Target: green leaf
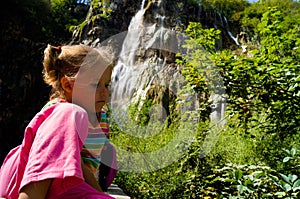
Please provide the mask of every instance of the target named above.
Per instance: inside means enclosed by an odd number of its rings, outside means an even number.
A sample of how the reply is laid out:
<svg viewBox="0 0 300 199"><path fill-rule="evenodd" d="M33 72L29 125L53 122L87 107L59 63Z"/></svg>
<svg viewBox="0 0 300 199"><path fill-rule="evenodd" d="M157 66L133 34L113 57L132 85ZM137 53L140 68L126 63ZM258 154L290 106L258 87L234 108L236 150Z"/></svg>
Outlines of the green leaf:
<svg viewBox="0 0 300 199"><path fill-rule="evenodd" d="M252 186L253 184L253 182L252 181L248 179L249 180L246 180L243 184L248 187L248 186Z"/></svg>
<svg viewBox="0 0 300 199"><path fill-rule="evenodd" d="M251 174L257 178L259 178L265 173L262 171L255 171Z"/></svg>
<svg viewBox="0 0 300 199"><path fill-rule="evenodd" d="M298 179L293 185L293 190L298 189L300 189L300 179Z"/></svg>
<svg viewBox="0 0 300 199"><path fill-rule="evenodd" d="M298 176L296 175L289 175L290 181L292 183L296 182L294 181L297 180Z"/></svg>
<svg viewBox="0 0 300 199"><path fill-rule="evenodd" d="M239 193L243 193L243 191L244 191L246 187L242 185L237 185L237 188Z"/></svg>
<svg viewBox="0 0 300 199"><path fill-rule="evenodd" d="M279 174L286 183L290 183L290 178L287 176L283 174Z"/></svg>
<svg viewBox="0 0 300 199"><path fill-rule="evenodd" d="M292 189L291 185L290 185L286 183L283 187L284 187L285 191L289 192L291 189L292 191Z"/></svg>
<svg viewBox="0 0 300 199"><path fill-rule="evenodd" d="M286 193L284 192L276 192L275 195L279 197L282 197L286 195Z"/></svg>
<svg viewBox="0 0 300 199"><path fill-rule="evenodd" d="M242 171L238 169L238 171L237 169L234 173L235 178L237 181L241 179L243 175L243 172Z"/></svg>
<svg viewBox="0 0 300 199"><path fill-rule="evenodd" d="M279 178L277 176L271 175L270 174L271 179L276 182L278 182Z"/></svg>
<svg viewBox="0 0 300 199"><path fill-rule="evenodd" d="M290 152L292 157L295 156L296 152L296 149L294 148L292 148ZM295 84L296 85L297 84L298 87L298 83ZM295 85L295 87L296 87L296 86Z"/></svg>
<svg viewBox="0 0 300 199"><path fill-rule="evenodd" d="M289 161L291 158L292 157L285 157L283 160L284 163Z"/></svg>

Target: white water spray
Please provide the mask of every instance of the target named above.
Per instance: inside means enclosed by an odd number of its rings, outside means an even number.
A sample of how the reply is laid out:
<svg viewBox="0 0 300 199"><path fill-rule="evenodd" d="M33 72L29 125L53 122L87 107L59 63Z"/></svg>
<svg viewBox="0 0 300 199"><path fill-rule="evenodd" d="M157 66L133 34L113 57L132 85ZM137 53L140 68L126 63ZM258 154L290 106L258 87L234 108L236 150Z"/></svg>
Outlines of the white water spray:
<svg viewBox="0 0 300 199"><path fill-rule="evenodd" d="M142 2L140 10L143 10L145 5L145 0L142 0Z"/></svg>

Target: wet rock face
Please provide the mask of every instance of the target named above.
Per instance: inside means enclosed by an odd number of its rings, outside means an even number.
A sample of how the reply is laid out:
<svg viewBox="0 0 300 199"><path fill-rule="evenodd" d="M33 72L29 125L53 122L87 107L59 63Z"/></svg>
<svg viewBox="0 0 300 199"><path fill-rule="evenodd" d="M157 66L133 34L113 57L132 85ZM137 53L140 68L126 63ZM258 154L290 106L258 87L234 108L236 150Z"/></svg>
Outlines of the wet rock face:
<svg viewBox="0 0 300 199"><path fill-rule="evenodd" d="M154 24L173 30L183 32L190 22L200 22L204 28L217 28L221 30L221 40L218 47L221 48L225 48L236 44L234 40L231 37L227 19L215 10L206 9L199 4L192 3L191 1L173 0L144 0L144 7L146 10L144 16L144 24L147 26ZM108 19L98 18L92 21L90 16L89 22L83 29L83 34L79 37L73 38L73 43L79 43L84 40L86 44L92 44L97 39L101 42L112 36L128 30L128 27L133 16L141 9L142 3L141 1L131 0L111 0L109 5L105 5L111 9L110 17ZM90 9L88 15L93 16L99 14L99 9Z"/></svg>
<svg viewBox="0 0 300 199"><path fill-rule="evenodd" d="M147 113L149 114L149 119L151 114L155 115L155 119L156 119L162 122L169 116L174 113L175 109L175 102L176 96L168 87L156 85L152 85L147 92L146 97L146 99L151 99L152 101L152 108L151 112Z"/></svg>
<svg viewBox="0 0 300 199"><path fill-rule="evenodd" d="M174 102L178 93L178 88L181 88L183 80L181 80L180 68L175 62L176 47L177 45L175 40L168 40L176 37L174 32L184 32L190 21L197 21L202 23L204 27L223 27L226 33L226 28L222 16L215 11L208 11L203 9L199 5L181 1L145 1L143 6L138 2L130 0L122 1L111 1L110 7L112 11L110 18L106 20L101 19L93 21L92 28L87 30L88 34L84 35L85 43L96 46L106 39L122 32L126 33L123 38L116 42L132 48L123 49L119 44L118 51L125 52L125 56L118 52L114 52L121 62L115 67L118 72L112 79L116 79L115 84L116 92L111 95L118 101L123 99L128 96L134 100L139 101L137 98L149 99L164 110L166 115L171 114L174 110ZM198 94L190 97L194 100L191 100L191 107L197 107L199 102L204 100L199 98L202 94ZM158 71L153 70L159 64L163 64L160 73L159 78L151 78L158 73ZM140 17L141 6L146 9ZM167 44L167 48L159 48L161 44ZM142 65L139 69L135 70L138 65ZM146 92L146 96L138 94ZM137 23L132 23L134 17ZM132 31L126 32L131 28L135 29ZM124 71L131 71L124 74ZM143 30L138 26L143 26ZM122 70L128 67L128 70ZM222 37L226 39L230 37ZM90 11L96 13L97 11Z"/></svg>
<svg viewBox="0 0 300 199"><path fill-rule="evenodd" d="M140 1L130 0L111 0L110 5L101 5L101 7L105 6L109 9L111 9L109 20L102 17L98 17L92 20L93 16L100 14L102 14L100 10L95 8L90 8L87 15L87 24L83 28L82 35L76 35L73 39L72 43L80 43L83 41L88 44L92 44L94 40L98 39L102 41L114 35L127 31L131 19L136 13L140 8Z"/></svg>

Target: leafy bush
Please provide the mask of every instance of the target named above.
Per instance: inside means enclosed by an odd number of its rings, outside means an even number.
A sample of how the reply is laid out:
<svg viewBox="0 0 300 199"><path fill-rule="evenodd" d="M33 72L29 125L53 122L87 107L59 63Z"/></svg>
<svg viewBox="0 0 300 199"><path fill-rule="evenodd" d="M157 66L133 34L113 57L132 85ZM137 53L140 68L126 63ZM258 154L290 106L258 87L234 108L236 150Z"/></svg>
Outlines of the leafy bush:
<svg viewBox="0 0 300 199"><path fill-rule="evenodd" d="M175 163L156 171L150 173L132 174L121 172L116 180L131 196L141 198L300 198L300 184L299 164L300 118L300 111L299 107L300 97L299 75L300 55L299 22L289 19L279 8L269 8L261 12L261 18L255 22L255 31L258 45L251 44L245 52L232 51L226 50L214 53L214 42L219 33L213 29L205 30L198 23L190 23L186 33L191 37L186 43L186 47L190 49L197 49L200 45L202 50L192 52L176 61L183 66L182 73L188 82L188 86L197 92L209 96L212 90L217 91L209 81L209 76L205 70L214 63L222 76L228 99L228 106L226 114L226 122L223 126L212 133L208 120L210 111L208 97L202 101L201 108L205 116L200 122L197 131L197 137L188 149ZM176 126L171 125L164 129L165 136L176 130ZM153 146L143 143L150 151ZM205 57L209 62L198 62ZM123 139L119 135L115 137L117 144L119 138ZM207 50L205 56L202 49ZM152 142L158 141L153 138Z"/></svg>
<svg viewBox="0 0 300 199"><path fill-rule="evenodd" d="M267 166L259 165L240 165L229 163L222 165L211 167L205 163L205 158L199 159L198 164L194 165L190 164L192 157L189 161L182 164L185 160L181 159L180 161L160 170L149 173L135 174L130 174L123 172L119 172L116 182L128 193L133 197L142 198L225 198L288 198L295 199L300 196L300 179L298 175L292 173L286 174L281 173ZM299 158L299 152L295 153L294 158ZM297 151L293 147L290 151ZM288 156L282 160L285 162Z"/></svg>
<svg viewBox="0 0 300 199"><path fill-rule="evenodd" d="M206 197L208 196L220 198L298 198L300 195L300 178L294 174L290 174L286 175L278 172L274 170L267 166L247 165L240 165L228 164L221 168L213 168L213 174L205 177L204 182L206 182L205 186L201 188L200 193L202 193L202 197Z"/></svg>

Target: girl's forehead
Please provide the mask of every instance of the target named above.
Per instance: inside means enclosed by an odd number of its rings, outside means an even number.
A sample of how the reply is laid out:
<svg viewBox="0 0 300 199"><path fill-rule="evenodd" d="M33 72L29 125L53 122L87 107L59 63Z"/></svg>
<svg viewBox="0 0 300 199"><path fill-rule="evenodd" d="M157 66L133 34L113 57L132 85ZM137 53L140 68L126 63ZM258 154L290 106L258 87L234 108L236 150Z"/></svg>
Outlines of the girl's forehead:
<svg viewBox="0 0 300 199"><path fill-rule="evenodd" d="M101 78L110 78L112 71L110 68L102 67L93 67L89 68L84 68L81 70L79 70L78 75L79 78L86 78L90 80L99 80Z"/></svg>
<svg viewBox="0 0 300 199"><path fill-rule="evenodd" d="M110 74L106 74L108 73L104 74L106 73L102 74L102 76L97 78L91 78L91 81L94 82L98 82L103 81L101 82L106 82L111 80L111 78Z"/></svg>

